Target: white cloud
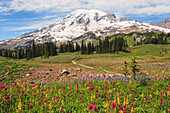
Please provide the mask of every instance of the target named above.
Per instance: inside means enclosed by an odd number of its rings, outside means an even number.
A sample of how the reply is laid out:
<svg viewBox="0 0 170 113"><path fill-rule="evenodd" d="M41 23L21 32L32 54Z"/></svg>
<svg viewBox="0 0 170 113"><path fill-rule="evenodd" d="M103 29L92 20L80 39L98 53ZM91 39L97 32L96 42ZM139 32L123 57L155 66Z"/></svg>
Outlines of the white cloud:
<svg viewBox="0 0 170 113"><path fill-rule="evenodd" d="M0 19L0 22L9 20L7 19Z"/></svg>
<svg viewBox="0 0 170 113"><path fill-rule="evenodd" d="M79 8L92 9L96 9L105 11L121 15L132 14L145 14L149 15L156 14L161 14L170 13L170 4L169 0L14 0L7 2L3 10L1 4L0 5L0 12L11 10L18 12L19 11L33 11L40 12L44 11L53 12L62 12L71 11Z"/></svg>
<svg viewBox="0 0 170 113"><path fill-rule="evenodd" d="M5 27L4 26L3 31L16 31L29 30L35 29L46 26L47 25L51 25L49 24L57 22L58 19L52 19L54 20L49 20L39 21L29 22L25 25L20 27ZM16 24L18 24L17 22Z"/></svg>

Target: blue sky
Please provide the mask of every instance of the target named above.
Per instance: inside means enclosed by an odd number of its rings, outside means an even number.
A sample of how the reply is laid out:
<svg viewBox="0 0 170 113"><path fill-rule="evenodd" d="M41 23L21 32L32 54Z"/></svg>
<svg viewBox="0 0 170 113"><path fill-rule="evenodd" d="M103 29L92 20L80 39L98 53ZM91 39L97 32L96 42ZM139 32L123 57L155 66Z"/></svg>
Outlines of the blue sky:
<svg viewBox="0 0 170 113"><path fill-rule="evenodd" d="M3 40L13 38L34 30L40 27L54 23L59 19L65 16L69 13L77 9L94 9L101 10L105 12L112 13L119 17L123 17L128 18L133 20L137 20L140 22L144 22L155 23L162 21L166 18L170 18L170 0L140 0L142 1L136 0L83 0L1 0L0 3L0 40Z"/></svg>

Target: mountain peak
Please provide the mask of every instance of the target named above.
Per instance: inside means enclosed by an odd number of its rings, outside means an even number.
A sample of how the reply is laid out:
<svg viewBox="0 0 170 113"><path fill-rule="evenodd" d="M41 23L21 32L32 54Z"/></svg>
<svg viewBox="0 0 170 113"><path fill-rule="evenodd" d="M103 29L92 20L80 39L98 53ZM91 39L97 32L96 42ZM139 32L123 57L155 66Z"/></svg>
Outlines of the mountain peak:
<svg viewBox="0 0 170 113"><path fill-rule="evenodd" d="M75 13L81 14L80 13L84 14L93 13L97 13L102 15L106 15L107 13L99 10L91 9L93 10L82 9L78 9L70 13L76 14Z"/></svg>
<svg viewBox="0 0 170 113"><path fill-rule="evenodd" d="M106 36L110 36L119 33L141 32L159 31L166 32L166 33L170 32L170 29L167 29L160 27L148 24L149 23L142 23L134 21L132 21L126 18L118 18L113 14L102 12L104 11L94 10L79 9L72 12L65 17L60 19L55 23L36 30L32 32L24 34L18 37L0 42L0 47L5 48L16 48L21 47L30 46L32 42L34 39L36 44L40 44L45 42L48 41L52 41L56 43L58 42L62 42L71 41L71 40L84 34L84 33L91 32L95 34L97 36L101 36L105 37ZM167 22L169 20L166 20L166 24Z"/></svg>

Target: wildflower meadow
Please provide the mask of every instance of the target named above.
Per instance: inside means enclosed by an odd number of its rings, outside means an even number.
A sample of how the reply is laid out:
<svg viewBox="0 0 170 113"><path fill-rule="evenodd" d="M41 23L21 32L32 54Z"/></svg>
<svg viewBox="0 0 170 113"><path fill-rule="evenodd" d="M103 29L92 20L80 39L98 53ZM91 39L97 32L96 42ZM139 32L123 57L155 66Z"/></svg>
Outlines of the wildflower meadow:
<svg viewBox="0 0 170 113"><path fill-rule="evenodd" d="M166 113L170 112L170 80L168 76L164 76L158 77L159 76L152 77L148 77L140 75L136 75L135 79L126 77L127 78L117 77L110 78L98 77L84 78L80 77L69 81L53 81L48 83L44 81L45 82L39 82L33 83L29 82L25 83L16 83L11 85L5 84L0 84L0 111L4 113L11 112L19 112L40 113L44 112L63 113L61 112L68 113L84 113L88 112L93 113L97 112L98 113L143 113Z"/></svg>

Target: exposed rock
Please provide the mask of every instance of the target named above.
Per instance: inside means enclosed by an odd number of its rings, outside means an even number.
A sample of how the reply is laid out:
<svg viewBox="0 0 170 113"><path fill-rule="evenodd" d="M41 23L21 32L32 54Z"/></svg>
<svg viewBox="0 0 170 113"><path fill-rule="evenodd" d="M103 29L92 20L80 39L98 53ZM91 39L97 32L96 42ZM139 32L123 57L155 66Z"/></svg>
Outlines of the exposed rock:
<svg viewBox="0 0 170 113"><path fill-rule="evenodd" d="M26 74L27 78L28 77L32 74Z"/></svg>
<svg viewBox="0 0 170 113"><path fill-rule="evenodd" d="M63 75L61 74L57 75L60 77Z"/></svg>
<svg viewBox="0 0 170 113"><path fill-rule="evenodd" d="M71 77L78 76L74 74L70 76L73 76Z"/></svg>
<svg viewBox="0 0 170 113"><path fill-rule="evenodd" d="M9 71L4 74L6 75L10 74L9 73Z"/></svg>
<svg viewBox="0 0 170 113"><path fill-rule="evenodd" d="M67 73L65 74L69 74L68 70L67 69L63 69L61 73L63 74Z"/></svg>
<svg viewBox="0 0 170 113"><path fill-rule="evenodd" d="M52 71L52 69L49 69L49 71Z"/></svg>
<svg viewBox="0 0 170 113"><path fill-rule="evenodd" d="M119 18L121 22L122 21L133 21L131 19L125 18Z"/></svg>
<svg viewBox="0 0 170 113"><path fill-rule="evenodd" d="M166 28L170 29L170 19L168 18L163 21L158 23L154 23L153 25L154 25Z"/></svg>
<svg viewBox="0 0 170 113"><path fill-rule="evenodd" d="M81 68L77 68L76 71L78 71L82 72L82 69Z"/></svg>

